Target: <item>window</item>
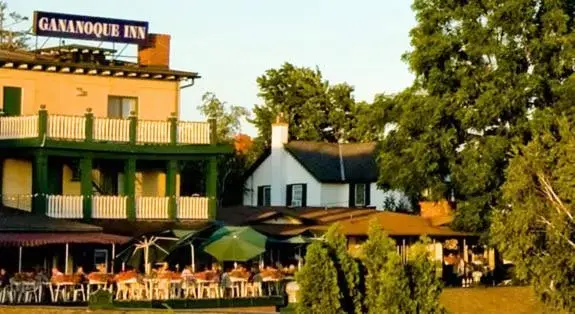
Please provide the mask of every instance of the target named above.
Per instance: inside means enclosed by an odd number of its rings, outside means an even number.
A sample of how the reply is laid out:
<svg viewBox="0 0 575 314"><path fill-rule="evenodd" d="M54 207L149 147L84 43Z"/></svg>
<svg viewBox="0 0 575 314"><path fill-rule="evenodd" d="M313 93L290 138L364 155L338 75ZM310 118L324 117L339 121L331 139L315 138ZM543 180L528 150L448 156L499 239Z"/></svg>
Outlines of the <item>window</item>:
<svg viewBox="0 0 575 314"><path fill-rule="evenodd" d="M359 207L365 206L366 204L366 185L364 184L356 184L355 187L355 205Z"/></svg>
<svg viewBox="0 0 575 314"><path fill-rule="evenodd" d="M94 252L94 265L97 270L99 266L103 266L107 271L108 267L108 251L105 249L95 249Z"/></svg>
<svg viewBox="0 0 575 314"><path fill-rule="evenodd" d="M257 206L270 206L271 204L271 187L269 186L259 186L257 192Z"/></svg>
<svg viewBox="0 0 575 314"><path fill-rule="evenodd" d="M307 205L306 202L306 190L307 184L291 184L287 185L286 194L286 206L297 207L304 207Z"/></svg>
<svg viewBox="0 0 575 314"><path fill-rule="evenodd" d="M125 119L129 117L131 111L137 112L137 97L112 96L108 96L108 118L120 118Z"/></svg>
<svg viewBox="0 0 575 314"><path fill-rule="evenodd" d="M2 108L5 116L17 116L21 115L22 95L22 90L20 87L16 87L4 86L3 89L3 101Z"/></svg>

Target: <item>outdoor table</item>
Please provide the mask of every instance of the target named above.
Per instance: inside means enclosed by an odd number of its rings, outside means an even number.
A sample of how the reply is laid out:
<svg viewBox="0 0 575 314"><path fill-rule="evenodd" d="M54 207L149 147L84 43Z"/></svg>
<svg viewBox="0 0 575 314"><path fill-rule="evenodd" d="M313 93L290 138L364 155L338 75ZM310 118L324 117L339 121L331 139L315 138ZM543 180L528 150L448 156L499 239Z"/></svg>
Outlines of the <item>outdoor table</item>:
<svg viewBox="0 0 575 314"><path fill-rule="evenodd" d="M271 289L272 291L272 285L274 285L277 293L279 294L280 287L280 283L281 279L280 278L266 277L262 277L262 282L266 284L268 293L271 297L272 294Z"/></svg>

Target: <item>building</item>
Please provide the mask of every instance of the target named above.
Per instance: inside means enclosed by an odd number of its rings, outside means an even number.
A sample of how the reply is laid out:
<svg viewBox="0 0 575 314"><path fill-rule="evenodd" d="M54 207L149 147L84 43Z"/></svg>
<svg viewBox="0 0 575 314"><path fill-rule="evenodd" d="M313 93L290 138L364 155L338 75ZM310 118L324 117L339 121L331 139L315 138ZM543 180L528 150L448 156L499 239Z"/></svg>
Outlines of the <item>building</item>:
<svg viewBox="0 0 575 314"><path fill-rule="evenodd" d="M68 45L25 52L0 51L0 90L2 102L0 108L0 187L2 205L56 218L85 219L171 220L208 220L215 218L217 185L217 156L232 152L233 147L215 143L215 121L199 122L179 121L181 83L199 78L198 73L174 70L169 67L170 35L148 34L146 42L138 45L138 61L134 62L115 60L114 50L78 45ZM205 161L205 178L188 177L179 173L189 161ZM205 188L200 191L182 189L190 179L205 182Z"/></svg>
<svg viewBox="0 0 575 314"><path fill-rule="evenodd" d="M390 200L407 202L402 194L396 191L386 191L379 189L376 183L378 176L378 170L375 153L376 143L354 143L346 144L298 141L288 141L288 124L279 120L272 125L271 149L264 154L247 173L245 185L246 190L243 203L246 206L333 207L373 207L379 209L385 209L385 202Z"/></svg>

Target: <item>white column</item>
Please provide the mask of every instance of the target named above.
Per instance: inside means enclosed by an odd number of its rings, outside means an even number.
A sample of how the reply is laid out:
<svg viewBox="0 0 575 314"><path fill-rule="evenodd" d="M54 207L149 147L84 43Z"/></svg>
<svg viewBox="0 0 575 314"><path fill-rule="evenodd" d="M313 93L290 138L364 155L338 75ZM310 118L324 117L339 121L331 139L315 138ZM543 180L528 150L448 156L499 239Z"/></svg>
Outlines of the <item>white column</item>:
<svg viewBox="0 0 575 314"><path fill-rule="evenodd" d="M66 274L70 273L68 272L69 266L69 245L67 242L65 245L65 268L64 273Z"/></svg>

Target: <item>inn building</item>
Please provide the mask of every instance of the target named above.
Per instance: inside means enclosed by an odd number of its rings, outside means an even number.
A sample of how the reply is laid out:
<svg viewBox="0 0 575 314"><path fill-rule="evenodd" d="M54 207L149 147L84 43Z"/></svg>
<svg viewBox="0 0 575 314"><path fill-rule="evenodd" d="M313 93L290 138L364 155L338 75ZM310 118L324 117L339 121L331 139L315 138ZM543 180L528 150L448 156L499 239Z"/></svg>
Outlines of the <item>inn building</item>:
<svg viewBox="0 0 575 314"><path fill-rule="evenodd" d="M1 202L2 206L57 218L92 220L158 220L171 221L194 220L213 220L216 214L217 172L217 156L232 152L232 147L215 142L215 120L196 122L180 120L180 91L182 84L189 84L200 77L198 73L170 69L170 35L148 33L146 43L138 45L137 63L114 59L115 50L79 45L66 45L29 51L0 51L0 186ZM201 177L186 176L184 172L190 164L201 165Z"/></svg>

